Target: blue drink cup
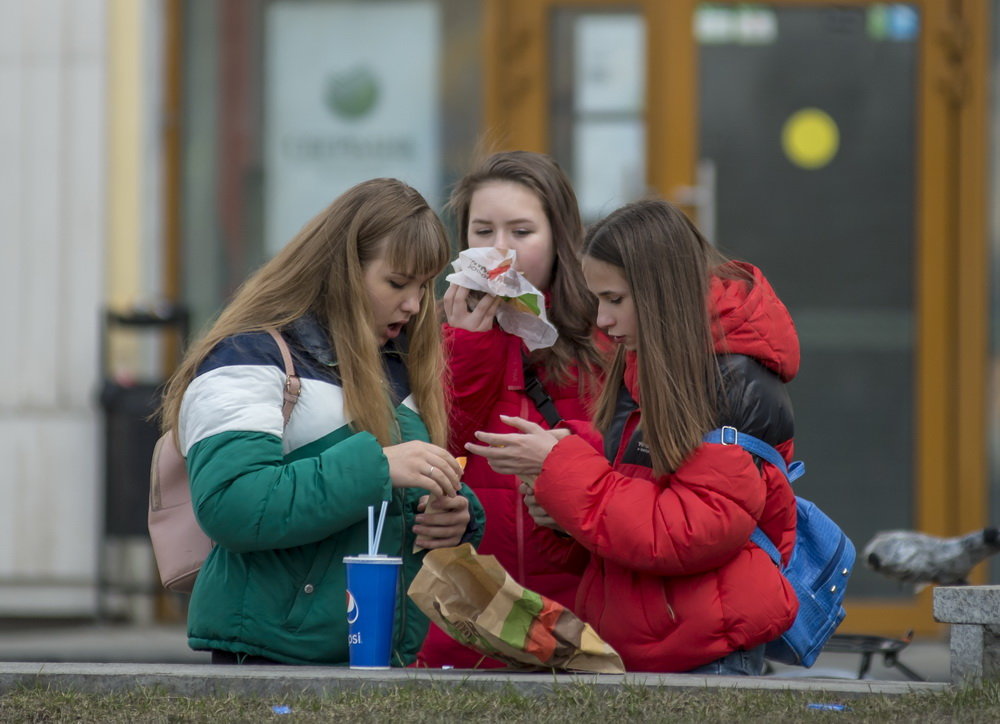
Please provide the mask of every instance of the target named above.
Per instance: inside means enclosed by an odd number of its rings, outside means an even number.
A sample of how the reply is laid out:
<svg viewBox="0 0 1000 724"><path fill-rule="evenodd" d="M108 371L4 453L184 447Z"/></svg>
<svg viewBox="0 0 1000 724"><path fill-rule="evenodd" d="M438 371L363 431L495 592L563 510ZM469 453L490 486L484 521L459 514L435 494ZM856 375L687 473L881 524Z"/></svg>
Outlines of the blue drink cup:
<svg viewBox="0 0 1000 724"><path fill-rule="evenodd" d="M347 573L347 617L349 628L348 636L350 669L389 669L390 665L393 631L401 558L382 555L344 557Z"/></svg>

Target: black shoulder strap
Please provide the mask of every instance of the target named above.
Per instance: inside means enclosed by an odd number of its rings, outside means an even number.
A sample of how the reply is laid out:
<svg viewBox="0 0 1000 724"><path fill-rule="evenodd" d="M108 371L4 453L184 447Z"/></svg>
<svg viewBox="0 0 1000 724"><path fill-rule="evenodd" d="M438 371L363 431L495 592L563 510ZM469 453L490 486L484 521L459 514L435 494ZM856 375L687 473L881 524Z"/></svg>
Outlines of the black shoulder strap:
<svg viewBox="0 0 1000 724"><path fill-rule="evenodd" d="M530 363L527 355L522 354L524 374L525 393L551 428L562 422L562 418L557 409L554 402L545 389L534 368Z"/></svg>

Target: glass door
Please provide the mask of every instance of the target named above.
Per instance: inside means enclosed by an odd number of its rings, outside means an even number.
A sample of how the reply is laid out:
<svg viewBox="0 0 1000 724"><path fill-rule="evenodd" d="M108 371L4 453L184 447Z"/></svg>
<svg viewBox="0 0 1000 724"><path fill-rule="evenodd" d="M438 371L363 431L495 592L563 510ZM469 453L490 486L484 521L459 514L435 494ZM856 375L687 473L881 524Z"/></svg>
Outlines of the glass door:
<svg viewBox="0 0 1000 724"><path fill-rule="evenodd" d="M796 453L807 462L808 475L798 484L798 492L818 503L860 546L878 530L914 528L914 485L916 357L916 141L919 10L911 4L856 6L723 5L702 2L696 9L699 156L714 172L712 225L718 246L761 267L791 311L799 333L802 352L801 375L789 386L796 411ZM860 566L851 581L851 595L910 598L911 594Z"/></svg>
<svg viewBox="0 0 1000 724"><path fill-rule="evenodd" d="M803 350L802 372L789 388L796 408L797 452L809 468L797 489L841 523L860 549L878 531L902 528L952 536L984 524L985 468L983 409L974 402L983 392L985 308L974 264L981 238L968 229L969 199L981 193L965 162L986 152L963 136L984 78L968 71L970 29L986 23L980 3L966 3L963 18L949 4L926 0L899 3L808 0L761 2L514 0L492 17L500 36L488 78L487 124L506 146L549 151L570 171L588 221L652 189L684 206L719 248L759 265L792 310ZM919 595L867 570L860 560L851 587L845 631L899 635L909 628L936 633L928 594Z"/></svg>
<svg viewBox="0 0 1000 724"><path fill-rule="evenodd" d="M573 182L585 223L593 221L646 192L646 160L646 22L642 14L634 10L568 7L553 8L550 22L552 43L550 112L551 152L560 162Z"/></svg>
<svg viewBox="0 0 1000 724"><path fill-rule="evenodd" d="M985 490L982 412L967 402L985 389L982 365L965 366L964 360L980 361L979 346L985 330L985 305L962 296L983 283L963 259L981 254L979 233L962 234L963 219L972 213L959 188L973 196L967 165L976 155L961 142L972 104L967 41L958 39L977 19L971 3L960 17L939 3L785 1L772 3L696 2L692 9L696 165L692 211L722 249L761 266L791 310L800 335L803 367L790 389L796 408L796 455L807 461L809 473L797 486L797 493L814 500L843 526L860 550L879 530L910 529L952 536L982 526ZM901 635L907 628L933 632L929 591L922 595L870 571L860 559L851 583L846 630ZM664 190L680 200L691 193L682 186Z"/></svg>

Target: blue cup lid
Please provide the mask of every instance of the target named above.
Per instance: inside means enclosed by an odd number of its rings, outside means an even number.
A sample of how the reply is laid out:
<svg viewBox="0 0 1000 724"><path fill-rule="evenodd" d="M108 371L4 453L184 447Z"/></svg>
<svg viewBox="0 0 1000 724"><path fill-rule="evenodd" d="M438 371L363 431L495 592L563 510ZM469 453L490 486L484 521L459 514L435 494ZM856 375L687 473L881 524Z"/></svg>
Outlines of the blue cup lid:
<svg viewBox="0 0 1000 724"><path fill-rule="evenodd" d="M402 557L393 557L381 554L371 556L363 554L353 556L348 556L343 559L344 563L360 563L377 564L402 565Z"/></svg>

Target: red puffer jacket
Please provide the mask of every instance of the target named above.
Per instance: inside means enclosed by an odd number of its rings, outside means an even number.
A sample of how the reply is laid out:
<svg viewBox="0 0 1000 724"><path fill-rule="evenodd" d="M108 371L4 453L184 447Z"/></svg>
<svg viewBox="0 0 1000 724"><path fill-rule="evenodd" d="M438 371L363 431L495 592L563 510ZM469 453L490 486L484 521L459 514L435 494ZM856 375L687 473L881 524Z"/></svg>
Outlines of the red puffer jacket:
<svg viewBox="0 0 1000 724"><path fill-rule="evenodd" d="M583 426L572 426L581 433L562 439L547 457L534 487L539 503L591 554L573 609L618 651L629 671L685 672L740 649L750 649L777 637L792 624L798 605L794 592L765 552L748 541L758 523L787 558L794 543L795 498L786 480L768 463L759 469L750 455L738 446L700 444L672 475L655 476L636 427L639 421L637 372L633 353L626 364L622 404L615 422L620 434L608 442L614 465L599 451L604 445ZM713 280L711 292L715 313L716 345L726 376L721 424L731 424L773 444L790 460L792 452L791 410L783 384L796 374L799 361L797 334L787 311L757 268L746 265L756 281L752 287L742 281Z"/></svg>
<svg viewBox="0 0 1000 724"><path fill-rule="evenodd" d="M582 571L586 564L587 554L570 540L555 536L550 529L537 527L525 508L516 476L495 473L483 457L471 455L468 460L463 479L477 494L486 512L485 534L477 552L494 555L516 580L527 588L572 608ZM508 433L514 430L500 422L499 415L518 416L549 427L530 399L524 394L523 345L519 337L506 333L497 326L487 332L471 332L445 324L444 335L449 364L452 400L450 448L455 455L467 455L463 443L476 440L473 435L477 430ZM432 626L418 656L417 666L438 667L448 665L459 668L506 666L492 659L481 661L482 655L455 642L436 626ZM588 400L580 395L576 374L562 384L555 383L542 370L538 375L563 419L589 420Z"/></svg>

